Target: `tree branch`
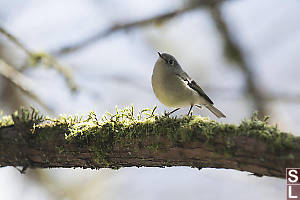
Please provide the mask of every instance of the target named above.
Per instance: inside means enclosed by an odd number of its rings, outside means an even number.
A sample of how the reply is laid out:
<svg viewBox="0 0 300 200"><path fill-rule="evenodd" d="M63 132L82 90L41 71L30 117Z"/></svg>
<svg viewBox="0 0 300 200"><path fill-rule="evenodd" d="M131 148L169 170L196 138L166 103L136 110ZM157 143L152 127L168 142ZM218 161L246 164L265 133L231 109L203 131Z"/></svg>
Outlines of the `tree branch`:
<svg viewBox="0 0 300 200"><path fill-rule="evenodd" d="M32 54L29 49L22 44L15 36L11 34L2 27L0 25L0 33L7 37L7 38L26 53L29 58L30 56L31 58Z"/></svg>
<svg viewBox="0 0 300 200"><path fill-rule="evenodd" d="M163 14L148 18L136 21L133 22L116 24L104 30L101 30L97 32L91 36L86 38L71 45L66 46L52 52L52 54L58 56L62 56L76 51L86 47L101 39L102 39L110 35L115 32L123 30L128 30L132 28L140 27L151 24L152 23L161 23L167 20L171 19L176 16L178 16L187 12L195 9L199 9L201 7L212 6L223 2L225 0L198 0L195 2L190 2L189 5L183 8L169 12Z"/></svg>
<svg viewBox="0 0 300 200"><path fill-rule="evenodd" d="M224 52L226 57L230 60L236 62L244 74L246 82L246 92L251 95L256 110L260 111L259 112L259 117L262 118L268 113L265 98L266 98L263 93L259 88L256 83L255 74L245 56L242 48L234 38L234 36L231 32L225 20L223 19L220 6L219 5L215 5L210 7L210 11L217 28L219 31L223 40L224 46Z"/></svg>
<svg viewBox="0 0 300 200"><path fill-rule="evenodd" d="M49 113L53 113L53 110L40 99L32 90L36 84L35 85L34 81L29 78L18 71L13 67L9 65L1 59L0 60L0 74L7 78L7 79L17 87L29 97L31 98L39 104Z"/></svg>
<svg viewBox="0 0 300 200"><path fill-rule="evenodd" d="M72 77L70 69L60 64L55 57L54 57L49 54L42 52L32 52L13 35L6 30L2 27L0 25L0 33L4 35L6 37L13 43L25 52L28 57L29 65L31 65L35 66L41 63L50 68L52 68L58 71L64 78L68 86L72 92L74 92L78 89ZM27 67L28 63L27 64L27 65L23 67L22 71L23 69Z"/></svg>
<svg viewBox="0 0 300 200"><path fill-rule="evenodd" d="M250 172L256 175L262 175L278 177L285 177L285 167L300 167L300 138L280 131L275 127L269 125L264 121L260 121L256 118L244 121L239 125L217 123L207 118L195 117L171 118L164 116L159 117L154 115L154 110L148 110L134 118L133 108L122 110L117 110L117 114L113 115L109 114L100 121L92 111L87 119L82 121L82 117L61 117L57 119L43 119L35 111L31 112L24 110L12 116L13 122L7 119L0 129L0 166L19 166L35 168L62 167L102 168L106 167L113 168L137 166L155 167L176 166L188 166L200 168L208 167L233 169ZM140 117L147 113L146 117Z"/></svg>

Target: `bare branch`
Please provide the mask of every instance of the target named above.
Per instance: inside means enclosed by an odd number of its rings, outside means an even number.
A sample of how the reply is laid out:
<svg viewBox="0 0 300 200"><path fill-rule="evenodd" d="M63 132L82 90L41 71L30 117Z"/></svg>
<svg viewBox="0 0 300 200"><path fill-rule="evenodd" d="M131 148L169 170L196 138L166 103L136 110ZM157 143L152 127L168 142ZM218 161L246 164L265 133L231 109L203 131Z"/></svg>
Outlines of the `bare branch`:
<svg viewBox="0 0 300 200"><path fill-rule="evenodd" d="M255 109L259 111L259 116L262 117L268 114L266 104L264 100L265 98L263 94L259 89L256 83L255 75L252 69L243 52L242 48L234 38L234 35L230 31L227 24L222 17L220 6L211 6L210 10L216 26L221 34L223 40L224 46L224 52L227 58L237 63L240 68L244 73L246 80L246 85L247 93L249 93L254 101Z"/></svg>
<svg viewBox="0 0 300 200"><path fill-rule="evenodd" d="M46 105L31 89L38 85L32 80L24 75L18 71L13 67L9 65L1 59L0 60L0 74L4 76L5 77L17 87L21 89L22 92L31 98L38 103L45 109L50 113L53 113L53 110Z"/></svg>
<svg viewBox="0 0 300 200"><path fill-rule="evenodd" d="M45 66L52 68L59 72L64 77L65 81L72 92L78 91L77 90L77 86L73 79L72 72L73 71L69 68L62 65L58 62L56 58L51 55L44 52L34 52L36 53L32 53L32 57L30 57L29 61L30 65L36 66L37 65L40 63ZM24 67L23 69L20 70L24 70Z"/></svg>
<svg viewBox="0 0 300 200"><path fill-rule="evenodd" d="M12 42L15 44L27 54L27 56L31 57L32 55L28 48L27 48L14 36L7 31L2 27L0 25L0 33L1 33L5 36Z"/></svg>
<svg viewBox="0 0 300 200"><path fill-rule="evenodd" d="M137 21L123 24L116 24L110 27L105 30L101 30L93 35L89 37L70 45L57 50L52 53L53 55L60 56L79 50L88 46L99 40L104 38L110 35L115 32L125 30L125 31L134 28L148 25L154 23L162 23L167 20L168 20L192 10L211 5L215 5L220 3L224 1L225 0L198 0L197 3L194 2L186 7L163 14L152 17Z"/></svg>
<svg viewBox="0 0 300 200"><path fill-rule="evenodd" d="M0 25L0 33L1 33L5 36L12 42L15 44L27 54L29 62L29 64L36 66L37 65L41 62L46 66L53 68L59 72L65 79L71 91L76 91L77 89L76 85L73 80L71 74L70 69L62 65L52 56L46 53L36 52L32 52L14 36L2 27Z"/></svg>

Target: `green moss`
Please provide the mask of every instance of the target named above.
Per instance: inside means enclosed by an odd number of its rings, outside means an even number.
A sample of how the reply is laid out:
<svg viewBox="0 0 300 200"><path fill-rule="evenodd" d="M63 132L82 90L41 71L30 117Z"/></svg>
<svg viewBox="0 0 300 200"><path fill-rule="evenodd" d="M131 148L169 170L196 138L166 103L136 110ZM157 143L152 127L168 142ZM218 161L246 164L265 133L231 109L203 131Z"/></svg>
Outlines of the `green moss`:
<svg viewBox="0 0 300 200"><path fill-rule="evenodd" d="M0 110L0 129L1 127L10 126L14 124L14 123L11 116L2 116L2 112Z"/></svg>
<svg viewBox="0 0 300 200"><path fill-rule="evenodd" d="M31 124L34 123L38 123L44 120L44 116L40 114L40 112L36 109L32 107L29 108L21 107L20 110L17 111L12 115L14 122L19 121L27 124L27 123Z"/></svg>
<svg viewBox="0 0 300 200"><path fill-rule="evenodd" d="M137 142L145 137L150 135L165 136L165 134L174 145L199 139L206 140L208 143L216 137L224 138L227 147L223 150L223 154L234 156L235 146L234 138L241 135L252 137L263 141L270 145L269 147L274 151L284 148L299 148L299 146L294 147L295 141L295 137L291 134L280 132L276 127L268 125L266 121L261 121L256 118L245 120L239 125L225 124L219 123L208 118L195 116L191 117L185 116L181 118L165 116L159 116L155 115L155 109L151 110L144 110L135 116L133 107L122 110L116 109L116 114L107 113L99 122L94 112L91 112L86 120L70 117L61 117L55 122L66 123L69 131L65 138L69 141L74 140L84 142L93 140L93 150L97 152L97 157L100 162L105 162L109 163L105 158L105 154L111 151L115 145L122 144L126 144L126 142ZM148 149L155 151L161 149L157 143L150 143Z"/></svg>
<svg viewBox="0 0 300 200"><path fill-rule="evenodd" d="M234 137L241 135L252 137L263 141L270 145L269 148L275 151L284 148L300 148L294 146L295 142L295 138L293 135L281 132L275 127L268 125L266 121L260 121L257 119L244 120L239 126L230 124L221 124L209 119L195 116L191 117L184 116L183 118L170 117L166 116L155 116L153 110L146 110L141 114L134 118L133 107L122 110L117 110L115 115L108 114L102 118L102 121L98 121L95 114L91 112L87 120L83 120L82 122L69 126L70 134L65 138L71 140L75 138L85 141L90 136L95 140L94 149L97 153L97 159L101 162L109 166L109 161L105 159L105 153L112 151L114 145L128 141L133 142L132 138L141 140L148 135L155 135L159 136L166 135L174 145L204 138L208 143L216 137L223 137L226 142L226 148L218 152L227 156L234 156L235 146ZM160 144L153 143L148 146L148 150L159 151Z"/></svg>
<svg viewBox="0 0 300 200"><path fill-rule="evenodd" d="M33 128L30 130L34 131L35 127L35 124L37 124L43 121L44 120L44 116L42 116L39 112L39 111L32 107L29 108L21 107L18 111L14 112L11 116L13 123L16 126L20 126L26 128Z"/></svg>

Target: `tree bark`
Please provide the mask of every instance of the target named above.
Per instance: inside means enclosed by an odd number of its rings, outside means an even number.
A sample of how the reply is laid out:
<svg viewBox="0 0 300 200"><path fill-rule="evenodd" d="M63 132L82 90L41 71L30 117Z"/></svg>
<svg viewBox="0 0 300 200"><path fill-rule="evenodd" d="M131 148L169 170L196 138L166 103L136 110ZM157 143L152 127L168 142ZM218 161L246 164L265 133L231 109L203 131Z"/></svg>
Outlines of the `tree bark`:
<svg viewBox="0 0 300 200"><path fill-rule="evenodd" d="M34 168L69 167L93 168L116 168L138 166L153 167L186 166L200 168L219 168L234 169L242 171L247 171L259 176L285 177L285 167L300 167L300 139L290 134L281 132L275 127L270 126L265 122L254 120L243 121L240 125L222 124L205 118L195 117L172 118L166 117L153 117L144 121L134 120L130 122L125 122L113 117L105 122L100 122L94 117L84 121L72 118L62 119L62 118L50 121L31 119L23 119L14 117L14 124L0 127L0 166L20 166Z"/></svg>

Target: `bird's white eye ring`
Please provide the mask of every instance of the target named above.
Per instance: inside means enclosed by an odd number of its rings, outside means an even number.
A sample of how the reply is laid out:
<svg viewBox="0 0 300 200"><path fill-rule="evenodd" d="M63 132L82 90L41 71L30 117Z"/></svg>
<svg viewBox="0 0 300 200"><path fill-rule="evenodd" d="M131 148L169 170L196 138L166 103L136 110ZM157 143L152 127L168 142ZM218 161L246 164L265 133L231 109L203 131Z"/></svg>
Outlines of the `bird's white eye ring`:
<svg viewBox="0 0 300 200"><path fill-rule="evenodd" d="M168 59L168 63L171 65L174 65L175 61L174 63L174 60L170 59L169 61Z"/></svg>

